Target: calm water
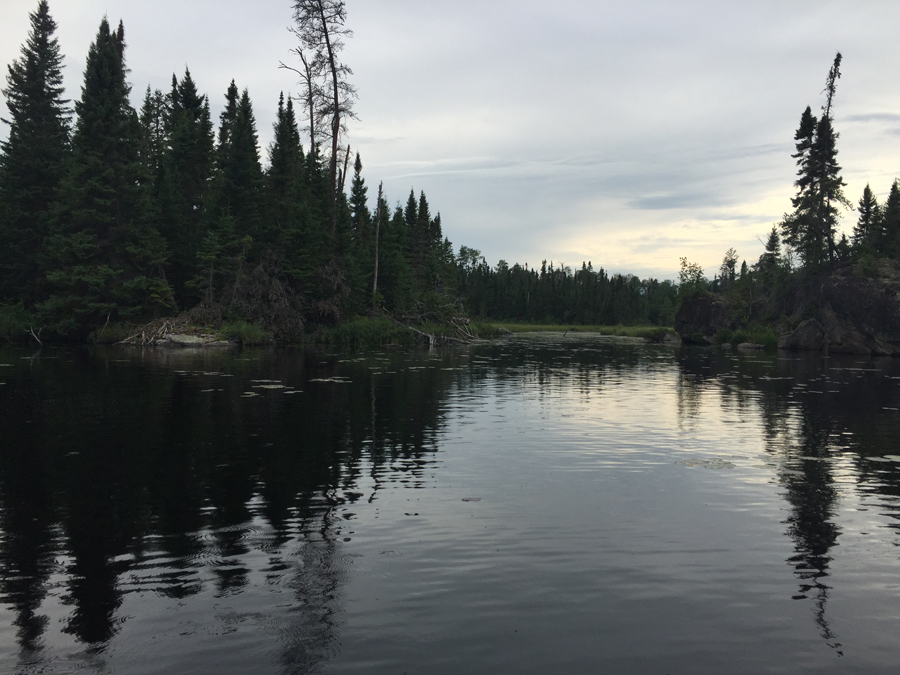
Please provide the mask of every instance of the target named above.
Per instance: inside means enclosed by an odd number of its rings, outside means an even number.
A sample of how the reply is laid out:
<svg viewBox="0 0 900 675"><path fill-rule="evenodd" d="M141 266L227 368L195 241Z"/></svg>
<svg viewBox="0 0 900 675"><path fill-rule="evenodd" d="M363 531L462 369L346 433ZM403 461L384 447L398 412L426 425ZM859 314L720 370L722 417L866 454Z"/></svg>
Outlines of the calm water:
<svg viewBox="0 0 900 675"><path fill-rule="evenodd" d="M599 336L543 335L435 352L334 353L297 349L205 353L105 350L0 350L0 672L33 673L660 673L898 673L900 654L900 360L738 353L673 348Z"/></svg>

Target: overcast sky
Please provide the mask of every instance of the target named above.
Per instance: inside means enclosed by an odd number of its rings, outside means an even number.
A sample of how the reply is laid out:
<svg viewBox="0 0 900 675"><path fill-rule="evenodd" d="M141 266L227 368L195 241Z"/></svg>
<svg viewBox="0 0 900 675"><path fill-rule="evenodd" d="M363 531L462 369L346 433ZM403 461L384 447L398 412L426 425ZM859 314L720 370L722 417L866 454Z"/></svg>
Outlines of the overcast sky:
<svg viewBox="0 0 900 675"><path fill-rule="evenodd" d="M585 259L614 272L674 279L681 255L700 263L711 277L729 246L752 262L762 251L761 239L789 207L794 190L793 134L805 106L819 112L826 75L837 50L845 55L835 105L835 125L847 196L855 205L867 181L882 201L900 168L900 2L648 2L452 0L347 0L348 25L355 33L343 53L359 95L349 141L360 152L372 200L381 180L391 203L405 201L411 188L424 190L452 243L480 249L492 266L500 259L538 266L543 258L576 267ZM290 0L49 0L66 62L68 96L79 97L85 57L104 13L112 24L124 19L135 106L148 85L167 91L173 71L181 75L187 65L218 116L229 80L248 88L254 103L264 160L279 92L299 91L294 74L277 68L279 60L290 61ZM1 0L0 5L0 63L17 58L36 0ZM853 211L844 214L843 227L848 233L856 219Z"/></svg>

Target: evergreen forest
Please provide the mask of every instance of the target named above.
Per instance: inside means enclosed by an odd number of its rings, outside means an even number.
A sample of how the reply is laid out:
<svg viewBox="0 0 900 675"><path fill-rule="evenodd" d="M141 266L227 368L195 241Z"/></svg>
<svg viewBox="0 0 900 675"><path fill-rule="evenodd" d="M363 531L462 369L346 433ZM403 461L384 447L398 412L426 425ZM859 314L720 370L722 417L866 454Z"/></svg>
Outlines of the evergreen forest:
<svg viewBox="0 0 900 675"><path fill-rule="evenodd" d="M774 329L791 330L792 319L784 316L784 310L818 283L839 271L850 269L853 274L873 280L892 276L890 269L900 261L900 181L894 179L884 204L880 204L868 184L856 205L856 222L849 238L839 231L839 219L843 213L854 210L854 205L845 195L837 147L838 134L834 127L834 105L842 58L838 51L828 72L824 90L825 99L818 116L809 105L802 113L794 137L795 151L792 156L796 163L795 195L791 200L792 210L773 226L766 239L764 251L754 263L741 262L734 247L727 251L718 270L708 279L699 265L682 257L678 288L679 304L706 292L716 293L726 301L732 324L746 327L758 334L768 333L768 342L774 345ZM719 337L721 342L733 339L732 331L724 330ZM816 308L808 307L805 312L813 312Z"/></svg>
<svg viewBox="0 0 900 675"><path fill-rule="evenodd" d="M352 151L347 129L356 94L347 77L353 73L339 58L347 36L345 3L334 0L299 0L294 3L297 66L281 64L300 77L300 97L280 96L271 145L262 154L250 90L233 81L225 89L223 111L214 121L209 99L188 71L173 75L167 91L147 89L138 107L128 78L126 28L103 19L88 53L79 99L71 101L63 88L62 53L47 0L40 0L30 18L30 33L6 75L7 137L0 147L0 339L82 341L122 335L150 321L179 316L206 327L253 326L275 341L300 341L356 319L388 321L407 326L469 325L469 318L600 324L671 324L677 301L676 284L606 273L586 262L574 272L567 266L544 262L539 270L501 261L491 268L477 250L462 245L457 253L442 229L441 218L421 191L395 202L365 181L360 153Z"/></svg>

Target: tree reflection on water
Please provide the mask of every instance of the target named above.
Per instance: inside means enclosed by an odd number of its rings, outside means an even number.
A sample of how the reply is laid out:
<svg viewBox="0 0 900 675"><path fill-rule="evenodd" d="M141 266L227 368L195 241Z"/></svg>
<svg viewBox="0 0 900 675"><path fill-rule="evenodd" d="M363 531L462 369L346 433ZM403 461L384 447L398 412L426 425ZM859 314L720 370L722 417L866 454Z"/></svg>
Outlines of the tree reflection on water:
<svg viewBox="0 0 900 675"><path fill-rule="evenodd" d="M794 550L787 560L800 587L791 597L811 603L819 634L838 654L843 649L828 620L834 550L845 534L836 522L841 502L849 492L881 498L879 512L900 520L898 463L868 461L896 443L900 403L887 378L900 376L900 362L856 357L824 359L819 355L741 355L720 350L648 348L640 345L602 349L556 338L515 350L504 344L475 346L466 352L396 354L388 352L353 357L300 349L259 350L235 354L111 350L51 351L11 369L0 392L0 599L12 607L21 663L37 670L60 640L54 624L87 654L102 657L128 617L123 616L128 596L161 599L167 609L195 601L219 634L228 634L247 621L279 636L278 664L287 673L307 672L337 653L342 622L342 595L353 561L346 557L345 541L354 535L354 519L389 485L424 487L447 420L451 396L491 387L515 392L527 381L537 397L590 397L614 388L631 372L676 379L676 424L685 429L701 427L711 399L743 418L761 419L766 457L788 510L783 524ZM260 607L237 613L227 601L255 586L291 608L277 619ZM188 614L171 629L203 637Z"/></svg>
<svg viewBox="0 0 900 675"><path fill-rule="evenodd" d="M898 425L898 414L885 409L900 407L893 391L884 382L900 373L900 363L890 359L849 356L828 359L817 353L792 353L740 355L711 350L685 350L678 359L683 377L693 383L687 387L686 401L697 399L696 382L702 381L719 390L724 404L740 409L749 409L748 393L757 393L753 406L761 412L767 449L789 508L786 533L794 541L794 554L787 560L800 582L795 600L813 600L815 620L822 638L840 654L842 646L828 623L827 604L831 591L829 567L842 530L835 520L841 495L838 482L854 481L859 492L897 496L900 474L891 463L872 464L868 457L880 455L893 445ZM880 508L900 516L897 503L884 502ZM835 471L850 475L836 479Z"/></svg>
<svg viewBox="0 0 900 675"><path fill-rule="evenodd" d="M94 653L102 653L121 625L116 615L126 593L149 593L179 601L202 592L211 582L218 599L242 591L254 571L292 591L296 606L289 626L280 626L284 647L281 659L289 673L305 670L331 653L342 578L341 541L354 505L361 497L360 476L381 480L421 481L440 425L440 405L450 381L449 374L435 368L415 377L379 381L366 364L341 366L344 376L350 371L357 386L307 382L336 374L336 357L312 351L284 350L260 353L247 362L220 355L194 355L148 350L140 352L63 352L35 360L29 369L18 369L4 387L0 423L0 596L15 608L15 626L23 664L39 664L49 619L39 611L57 577L64 585L60 603L70 607L63 630ZM260 372L265 378L305 384L313 395L288 396L277 390L245 400ZM248 565L254 552L266 560L256 571ZM223 624L236 619L222 614Z"/></svg>

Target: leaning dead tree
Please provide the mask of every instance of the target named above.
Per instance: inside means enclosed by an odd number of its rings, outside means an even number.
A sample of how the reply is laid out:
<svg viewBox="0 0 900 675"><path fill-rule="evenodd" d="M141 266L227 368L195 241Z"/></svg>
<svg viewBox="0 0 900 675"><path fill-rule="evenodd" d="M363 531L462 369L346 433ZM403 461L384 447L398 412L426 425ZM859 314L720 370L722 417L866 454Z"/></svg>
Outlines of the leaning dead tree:
<svg viewBox="0 0 900 675"><path fill-rule="evenodd" d="M339 169L341 136L347 132L347 119L355 119L352 104L357 95L355 88L347 81L353 70L339 60L344 46L344 39L352 36L352 31L345 27L346 11L344 0L294 0L294 25L290 29L300 42L292 52L300 57L303 69L289 68L299 73L306 90L307 115L310 121L311 142L313 151L317 142L316 128L330 144L329 171L332 204L331 231L333 236L336 227L338 195L340 191Z"/></svg>

